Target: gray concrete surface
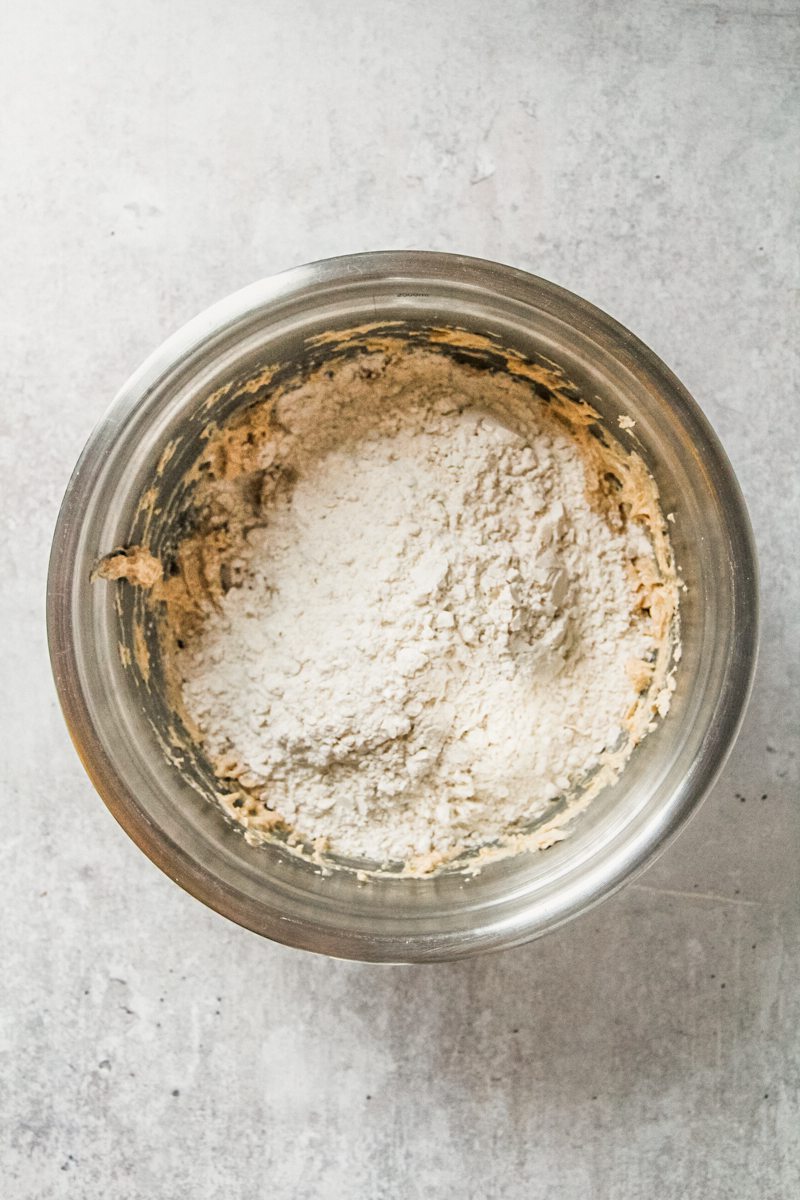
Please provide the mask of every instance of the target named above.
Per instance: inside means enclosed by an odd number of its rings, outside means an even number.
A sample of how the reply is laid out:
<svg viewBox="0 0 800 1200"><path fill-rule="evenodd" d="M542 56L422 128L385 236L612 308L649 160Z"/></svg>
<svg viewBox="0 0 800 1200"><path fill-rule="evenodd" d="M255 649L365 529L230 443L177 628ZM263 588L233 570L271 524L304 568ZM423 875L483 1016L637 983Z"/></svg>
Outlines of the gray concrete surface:
<svg viewBox="0 0 800 1200"><path fill-rule="evenodd" d="M785 429L798 415L798 13L788 0L671 4L585 0L338 3L307 0L32 0L3 8L0 42L2 117L0 514L2 694L0 1190L5 1198L400 1197L763 1200L800 1196L800 912L798 900L798 498L796 436ZM44 578L51 530L67 477L86 436L121 381L164 336L211 301L257 277L304 260L367 247L449 248L508 261L570 286L626 322L674 367L708 412L734 461L750 505L763 566L763 649L751 710L728 767L695 822L641 881L561 933L504 956L438 968L377 969L327 961L273 946L228 924L173 887L127 840L92 791L65 734L51 684L44 637Z"/></svg>

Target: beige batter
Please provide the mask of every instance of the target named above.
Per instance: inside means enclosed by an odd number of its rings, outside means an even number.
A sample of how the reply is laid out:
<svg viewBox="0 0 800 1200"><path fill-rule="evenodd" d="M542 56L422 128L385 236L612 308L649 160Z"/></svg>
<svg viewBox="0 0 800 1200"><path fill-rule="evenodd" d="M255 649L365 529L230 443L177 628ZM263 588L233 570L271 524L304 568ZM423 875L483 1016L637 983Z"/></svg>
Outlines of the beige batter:
<svg viewBox="0 0 800 1200"><path fill-rule="evenodd" d="M602 430L597 412L579 399L557 371L507 354L505 372L492 374L422 348L410 352L406 342L365 330L351 332L347 344L360 350L356 358L335 357L303 380L287 382L221 429L209 425L206 444L190 473L197 486L195 504L204 516L196 532L183 540L167 580L160 561L143 545L116 552L103 560L96 574L107 579L121 579L147 590L148 603L158 609L173 704L194 737L204 742L225 788L220 797L224 807L254 838L280 836L318 857L341 849L319 833L321 826L284 815L292 804L276 802L267 784L233 753L216 751L186 705L188 657L231 594L236 598L248 560L243 552L254 530L269 524L270 510L287 499L310 464L364 437L364 413L373 412L376 429L393 405L400 411L423 395L457 396L461 408L487 410L519 442L535 429L573 440L583 462L586 504L617 538L639 529L627 566L631 625L644 635L650 652L626 661L629 701L620 693L625 739L601 753L590 778L570 781L568 802L551 817L536 811L536 828L529 832L518 818L505 830L484 816L484 824L430 849L410 847L405 856L407 873L424 873L471 852L472 870L482 857L550 844L564 836L565 823L603 786L618 776L635 745L668 710L676 634L677 589L669 541L654 482L641 459ZM475 352L489 347L483 339L449 330L428 337ZM134 633L134 658L143 670L146 651ZM242 390L254 392L268 382L263 375ZM166 464L172 452L168 446L161 463Z"/></svg>

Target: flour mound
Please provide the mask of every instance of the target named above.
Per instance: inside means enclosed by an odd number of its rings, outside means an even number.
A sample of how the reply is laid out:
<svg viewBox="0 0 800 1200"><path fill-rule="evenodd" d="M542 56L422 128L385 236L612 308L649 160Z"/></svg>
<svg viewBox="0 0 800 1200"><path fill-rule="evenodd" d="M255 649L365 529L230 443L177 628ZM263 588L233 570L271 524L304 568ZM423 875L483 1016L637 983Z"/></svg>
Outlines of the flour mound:
<svg viewBox="0 0 800 1200"><path fill-rule="evenodd" d="M477 406L449 397L418 397L401 412L365 421L362 436L335 439L305 459L300 438L283 452L294 463L291 486L276 490L262 521L236 547L234 582L207 613L200 633L178 654L184 705L201 732L206 750L258 800L266 829L276 817L299 837L341 856L379 862L443 858L502 837L546 812L554 800L576 788L625 736L625 720L637 700L629 664L649 660L656 648L651 626L635 605L630 563L653 552L643 527L603 516L587 499L585 468L577 443L551 420L532 417L523 437ZM260 819L251 805L249 823L258 829Z"/></svg>

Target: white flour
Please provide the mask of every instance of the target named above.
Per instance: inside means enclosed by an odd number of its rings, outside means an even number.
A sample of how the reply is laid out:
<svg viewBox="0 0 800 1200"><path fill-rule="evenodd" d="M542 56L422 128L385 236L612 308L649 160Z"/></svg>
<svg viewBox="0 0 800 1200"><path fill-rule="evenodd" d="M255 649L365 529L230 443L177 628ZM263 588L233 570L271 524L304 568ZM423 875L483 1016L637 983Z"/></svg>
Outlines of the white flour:
<svg viewBox="0 0 800 1200"><path fill-rule="evenodd" d="M250 531L234 566L237 581L208 615L201 633L178 657L185 703L212 755L226 759L231 774L300 836L344 856L382 861L441 856L500 837L518 822L526 822L580 782L623 735L624 721L638 695L629 677L631 660L645 659L656 649L650 625L634 608L630 560L653 551L641 526L613 527L587 502L583 462L574 441L551 422L532 417L525 439L478 410L438 396L407 405L402 416L368 422L363 437L341 440L304 461L298 448L294 486L274 498L265 525Z"/></svg>

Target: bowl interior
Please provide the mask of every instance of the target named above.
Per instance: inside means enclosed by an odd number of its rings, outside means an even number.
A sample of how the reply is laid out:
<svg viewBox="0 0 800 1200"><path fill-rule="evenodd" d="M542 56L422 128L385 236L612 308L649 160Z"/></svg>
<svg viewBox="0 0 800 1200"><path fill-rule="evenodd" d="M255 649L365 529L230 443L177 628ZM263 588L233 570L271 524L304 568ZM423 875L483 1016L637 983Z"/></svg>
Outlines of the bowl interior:
<svg viewBox="0 0 800 1200"><path fill-rule="evenodd" d="M49 589L49 622L54 669L71 732L95 785L121 823L157 864L196 896L243 925L281 941L338 955L386 962L449 958L524 940L557 924L606 895L643 863L681 823L714 779L740 719L751 677L755 644L755 569L746 514L728 463L702 415L667 369L625 330L575 297L520 272L443 256L376 255L309 267L246 290L198 319L158 351L128 383L93 436L73 477L56 531ZM165 702L154 629L147 633L153 665L148 672L122 663L118 645L130 645L137 591L124 583L90 582L93 563L114 547L134 544L144 536L142 496L152 494L149 544L166 554L185 501L180 482L209 420L223 421L242 401L242 384L271 365L315 363L337 344L316 339L364 324L391 324L393 334L423 340L430 327L466 329L522 354L556 364L614 430L621 414L635 419L635 442L658 483L664 511L676 514L670 532L684 591L681 596L682 657L670 714L635 751L619 782L601 792L575 823L570 837L548 849L489 863L476 877L449 872L425 880L378 878L365 885L345 871L328 875L277 845L250 846L210 796L215 784L207 766L184 736Z"/></svg>

